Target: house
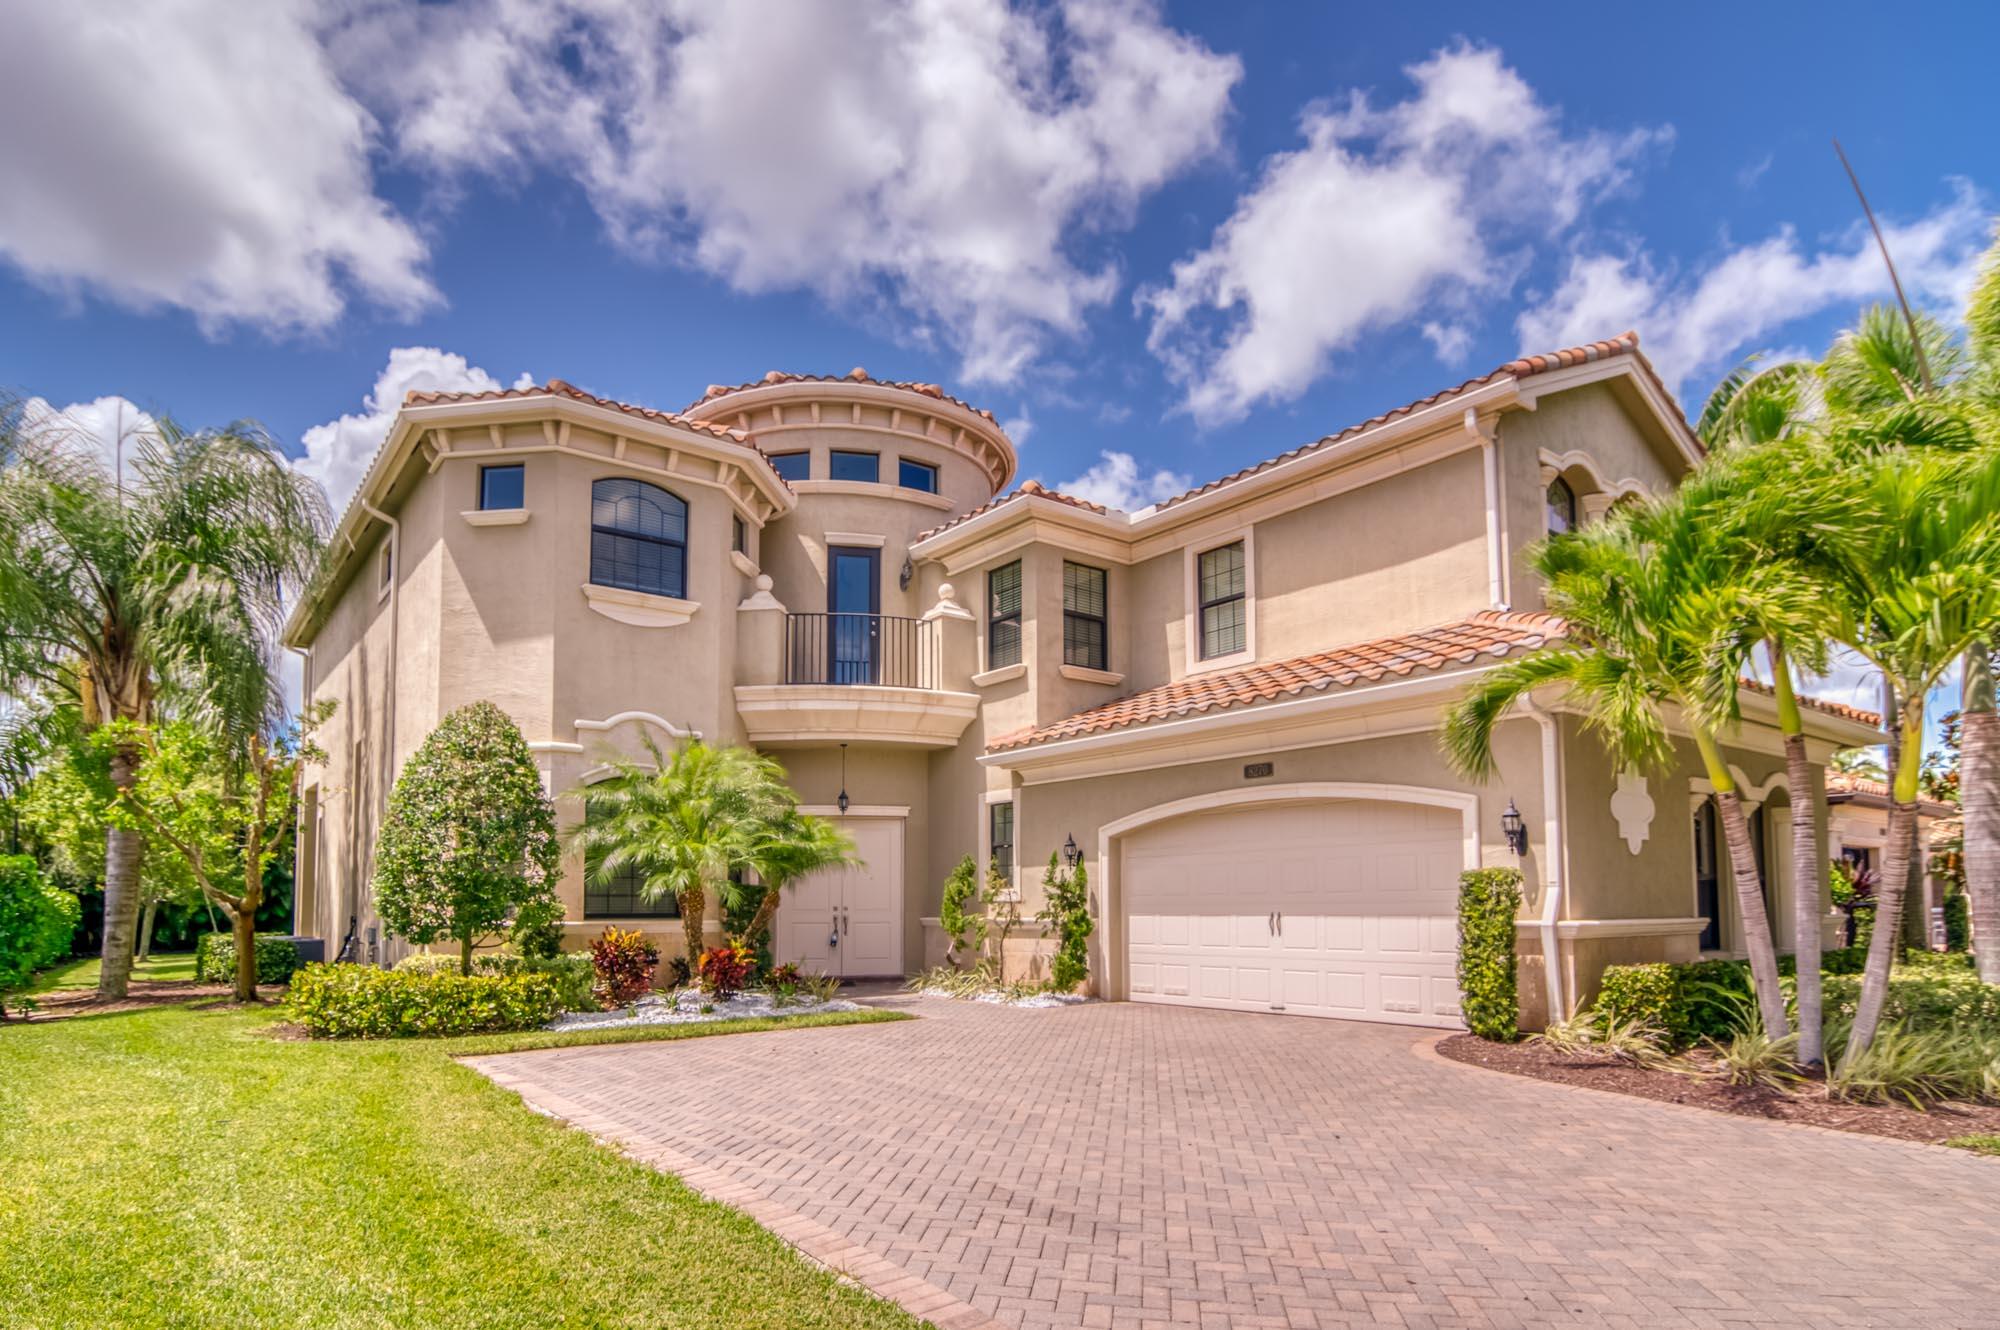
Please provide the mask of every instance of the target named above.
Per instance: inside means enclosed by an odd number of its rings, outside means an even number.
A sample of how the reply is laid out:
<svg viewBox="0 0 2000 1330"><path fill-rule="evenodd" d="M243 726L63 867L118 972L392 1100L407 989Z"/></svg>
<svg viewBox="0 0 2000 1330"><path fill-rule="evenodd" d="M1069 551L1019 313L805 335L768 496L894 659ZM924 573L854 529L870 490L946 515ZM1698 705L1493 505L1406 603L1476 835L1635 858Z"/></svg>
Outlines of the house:
<svg viewBox="0 0 2000 1330"><path fill-rule="evenodd" d="M1872 875L1879 873L1886 850L1891 787L1886 782L1846 772L1830 771L1825 775L1829 853L1832 859L1845 861L1858 871ZM1911 879L1909 904L1905 911L1906 935L1923 945L1942 944L1942 884L1929 870L1931 847L1941 832L1956 832L1957 808L1926 798L1918 803L1917 861ZM1838 940L1845 940L1843 927Z"/></svg>
<svg viewBox="0 0 2000 1330"><path fill-rule="evenodd" d="M1545 532L1595 520L1620 499L1669 489L1701 456L1686 422L1629 335L1510 363L1134 513L1015 480L1017 452L993 417L929 384L780 373L708 391L679 413L610 402L567 385L409 396L336 532L326 574L290 617L285 640L306 656L306 696L338 703L304 793L297 925L374 960L395 958L369 903L372 844L397 767L447 711L487 697L518 720L554 793L591 780L606 749L686 736L753 745L780 758L808 809L842 819L866 863L791 890L775 928L778 955L838 975L899 975L938 958L940 883L963 856L999 861L1032 917L1049 857L1071 845L1091 871L1094 980L1108 997L1431 1025L1456 1024L1454 894L1464 868L1519 863L1529 888L1518 935L1530 1015L1589 997L1606 963L1737 954L1741 937L1719 861L1712 799L1690 742L1668 772L1621 773L1558 698L1540 699L1500 726L1494 779L1471 783L1447 768L1436 739L1440 714L1476 672L1560 635L1523 552ZM1781 943L1791 931L1786 776L1770 698L1746 691L1744 726L1726 742L1760 838ZM672 907L617 884L586 886L573 860L561 886L578 944L610 922L679 937ZM1808 708L1815 783L1834 750L1878 740L1875 716L1837 705ZM1042 945L1028 929L1009 964L1025 968ZM1512 809L1527 832L1518 856L1502 827Z"/></svg>

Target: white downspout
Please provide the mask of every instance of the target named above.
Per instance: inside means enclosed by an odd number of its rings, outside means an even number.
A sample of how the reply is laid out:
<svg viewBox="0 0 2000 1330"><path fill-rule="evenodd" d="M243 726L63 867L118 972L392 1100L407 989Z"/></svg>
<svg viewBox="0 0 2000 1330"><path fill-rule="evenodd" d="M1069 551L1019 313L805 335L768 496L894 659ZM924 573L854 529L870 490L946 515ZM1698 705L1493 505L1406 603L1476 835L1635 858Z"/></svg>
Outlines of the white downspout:
<svg viewBox="0 0 2000 1330"><path fill-rule="evenodd" d="M399 520L371 504L364 495L359 496L360 506L368 515L386 524L389 529L391 546L389 599L391 620L387 671L381 789L381 807L376 828L378 835L387 811L394 766L397 707L397 668L399 656L400 586L403 570ZM360 892L357 888L354 913L359 914Z"/></svg>
<svg viewBox="0 0 2000 1330"><path fill-rule="evenodd" d="M300 916L298 884L303 877L301 866L304 862L301 853L306 835L306 827L300 802L303 794L303 762L294 766L293 782L294 857L293 862L294 888L292 930L295 936L305 933L300 924L304 922L316 928L317 919L302 921ZM301 670L301 711L310 707L312 689L311 650L287 644L286 649L298 656ZM316 860L304 871L310 874L313 914L318 913L320 886Z"/></svg>
<svg viewBox="0 0 2000 1330"><path fill-rule="evenodd" d="M1522 696L1519 706L1541 727L1544 822L1544 889L1540 926L1551 1021L1563 1019L1570 1013L1564 998L1557 923L1561 919L1566 879L1566 841L1563 833L1560 734L1556 718L1527 696Z"/></svg>
<svg viewBox="0 0 2000 1330"><path fill-rule="evenodd" d="M1489 581L1489 600L1494 609L1506 609L1510 607L1506 553L1503 542L1502 503L1497 443L1490 430L1481 427L1475 408L1466 408L1463 419L1463 428L1468 435L1477 440L1482 454Z"/></svg>

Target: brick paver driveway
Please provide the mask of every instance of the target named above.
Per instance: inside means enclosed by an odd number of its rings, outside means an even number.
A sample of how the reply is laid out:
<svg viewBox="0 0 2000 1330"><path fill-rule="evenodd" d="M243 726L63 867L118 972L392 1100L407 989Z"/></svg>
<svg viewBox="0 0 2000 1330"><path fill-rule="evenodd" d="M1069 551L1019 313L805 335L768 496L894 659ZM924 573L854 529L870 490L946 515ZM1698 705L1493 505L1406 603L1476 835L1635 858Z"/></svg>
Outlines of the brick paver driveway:
<svg viewBox="0 0 2000 1330"><path fill-rule="evenodd" d="M1383 1026L1122 1004L1039 1011L904 998L921 1021L514 1055L477 1064L536 1103L683 1173L811 1250L842 1241L861 1278L950 1325L995 1320L1005 1326L1651 1325L2000 1325L2000 1162L1933 1148L1750 1121L1526 1081L1413 1056L1418 1032Z"/></svg>

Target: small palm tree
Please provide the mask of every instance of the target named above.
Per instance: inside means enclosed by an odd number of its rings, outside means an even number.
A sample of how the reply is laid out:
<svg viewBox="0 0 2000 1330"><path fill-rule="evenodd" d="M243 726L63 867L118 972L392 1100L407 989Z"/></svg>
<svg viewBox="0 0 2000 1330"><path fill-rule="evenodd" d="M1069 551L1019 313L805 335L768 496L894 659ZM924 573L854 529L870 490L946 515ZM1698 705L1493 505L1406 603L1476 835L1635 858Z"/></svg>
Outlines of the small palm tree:
<svg viewBox="0 0 2000 1330"><path fill-rule="evenodd" d="M783 890L809 874L835 867L859 863L851 838L832 821L792 809L754 829L751 864L761 884L762 895L744 937L753 941L763 936L778 909Z"/></svg>
<svg viewBox="0 0 2000 1330"><path fill-rule="evenodd" d="M241 752L255 735L271 733L283 707L274 664L284 588L311 576L328 524L327 503L317 485L291 469L277 445L256 425L187 432L166 419L135 439L124 474L113 474L88 441L8 407L0 410L0 692L78 704L88 729L123 720L143 729L167 713L210 730ZM123 997L129 979L145 842L142 831L114 825L107 833L101 997ZM111 780L121 799L135 787L142 755L136 741L112 753Z"/></svg>
<svg viewBox="0 0 2000 1330"><path fill-rule="evenodd" d="M615 755L608 760L612 775L569 792L584 803L585 820L572 839L584 852L587 879L606 883L627 872L637 872L643 897L655 901L669 896L680 904L689 966L698 964L703 944L703 923L711 894L725 890L733 872L754 866L763 828L795 812L796 802L777 763L748 749L686 740L667 753L648 735L645 762Z"/></svg>

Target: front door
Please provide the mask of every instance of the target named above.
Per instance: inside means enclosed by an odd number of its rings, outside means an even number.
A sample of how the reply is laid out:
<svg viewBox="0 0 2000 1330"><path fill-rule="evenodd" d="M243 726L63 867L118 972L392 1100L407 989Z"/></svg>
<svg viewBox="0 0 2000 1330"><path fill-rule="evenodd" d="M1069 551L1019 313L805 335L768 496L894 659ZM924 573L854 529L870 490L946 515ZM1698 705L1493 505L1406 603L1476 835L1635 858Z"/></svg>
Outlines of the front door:
<svg viewBox="0 0 2000 1330"><path fill-rule="evenodd" d="M838 685L877 683L879 664L880 550L874 548L834 546L829 548L828 593L829 604L828 681Z"/></svg>
<svg viewBox="0 0 2000 1330"><path fill-rule="evenodd" d="M1718 951L1722 945L1720 875L1716 811L1714 801L1708 798L1694 813L1694 833L1697 913L1705 920L1698 945L1702 951Z"/></svg>
<svg viewBox="0 0 2000 1330"><path fill-rule="evenodd" d="M824 810L853 840L859 863L806 876L784 892L773 931L776 961L797 963L806 970L844 978L901 976L904 972L903 859L904 818L899 815L843 816Z"/></svg>

